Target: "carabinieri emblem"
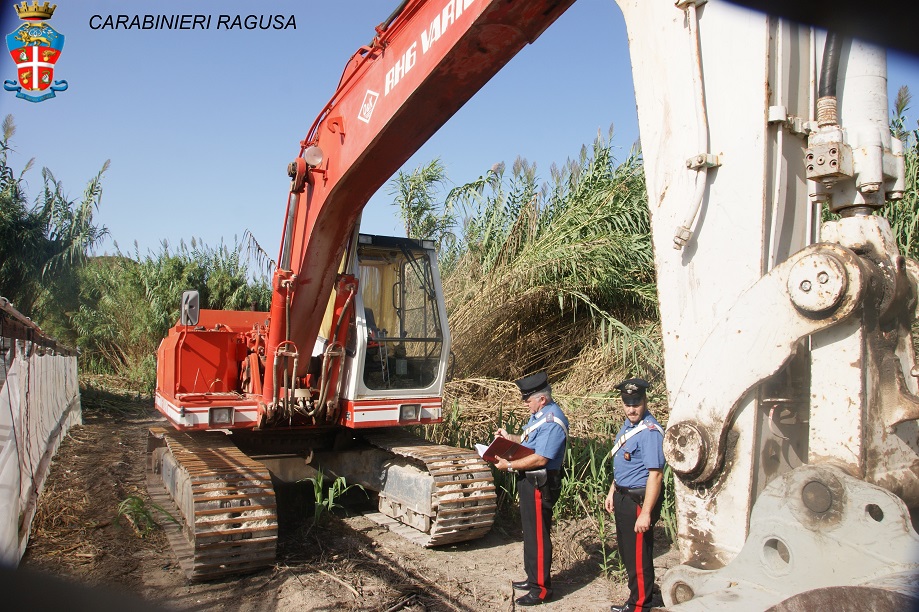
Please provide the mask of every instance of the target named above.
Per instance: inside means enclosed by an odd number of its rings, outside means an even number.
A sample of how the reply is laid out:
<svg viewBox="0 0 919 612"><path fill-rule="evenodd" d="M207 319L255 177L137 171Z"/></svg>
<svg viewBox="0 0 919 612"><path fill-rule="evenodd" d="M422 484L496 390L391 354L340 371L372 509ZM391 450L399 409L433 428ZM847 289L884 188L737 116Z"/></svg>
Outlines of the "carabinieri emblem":
<svg viewBox="0 0 919 612"><path fill-rule="evenodd" d="M6 36L7 47L17 67L18 80L4 80L4 87L6 91L16 92L16 96L31 102L38 102L55 97L56 93L66 90L69 84L64 80L53 81L54 67L60 57L65 37L43 21L50 19L57 7L46 2L40 7L37 0L33 0L32 4L28 7L25 1L14 7L18 15L25 23ZM45 92L39 95L31 95L24 91Z"/></svg>

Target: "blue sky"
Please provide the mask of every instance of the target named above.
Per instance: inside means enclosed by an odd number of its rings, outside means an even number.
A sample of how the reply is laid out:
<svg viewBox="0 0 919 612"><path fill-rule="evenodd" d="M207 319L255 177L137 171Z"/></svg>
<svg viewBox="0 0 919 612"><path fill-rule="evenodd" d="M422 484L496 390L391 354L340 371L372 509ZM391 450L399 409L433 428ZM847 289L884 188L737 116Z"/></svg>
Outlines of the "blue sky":
<svg viewBox="0 0 919 612"><path fill-rule="evenodd" d="M51 100L32 104L0 90L0 115L13 114L17 128L11 165L18 169L34 156L36 167L26 175L29 195L36 196L41 188L40 167L50 168L73 200L79 198L87 181L110 159L98 221L108 227L112 235L99 252L113 252L113 239L123 251L157 252L163 239L172 245L196 237L211 245L241 239L248 229L273 257L278 251L288 184L285 165L297 155L300 140L334 90L348 57L374 35L374 29L395 7L399 0L276 0L269 3L229 0L196 0L190 3L167 0L57 0L58 9L49 24L67 37L55 77L66 79L70 87ZM473 180L497 162L511 164L518 155L535 163L540 176L547 177L550 165L577 156L581 146L614 125L614 143L622 160L639 136L624 23L614 0L579 0L540 39L525 49L404 165L406 172L439 156L454 184ZM92 15L207 14L214 18L210 30L94 30L90 26ZM403 233L386 184L364 211L363 231L384 234ZM216 30L218 15L294 15L297 29L238 31ZM919 60L891 52L888 73L892 93L903 83L919 96ZM1 0L3 34L11 32L20 24L9 0ZM12 62L6 54L3 79L16 78ZM919 97L909 116L912 128L919 109Z"/></svg>

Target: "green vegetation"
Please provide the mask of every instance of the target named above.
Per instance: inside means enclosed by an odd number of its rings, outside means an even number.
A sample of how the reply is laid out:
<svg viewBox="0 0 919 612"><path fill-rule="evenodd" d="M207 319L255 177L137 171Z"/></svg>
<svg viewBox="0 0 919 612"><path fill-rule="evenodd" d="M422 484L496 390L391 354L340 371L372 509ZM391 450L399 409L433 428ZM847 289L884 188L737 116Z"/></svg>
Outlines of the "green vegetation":
<svg viewBox="0 0 919 612"><path fill-rule="evenodd" d="M459 377L477 376L510 379L541 368L550 368L556 380L567 378L583 364L585 356L602 357L608 367L593 390L627 372L649 376L661 369L661 356L649 214L640 156L633 152L622 164L616 164L609 140L598 137L590 148L584 147L579 158L551 171L551 182L539 188L535 167L518 158L508 178L500 164L478 180L450 194L465 212L459 239L445 254L444 282Z"/></svg>
<svg viewBox="0 0 919 612"><path fill-rule="evenodd" d="M904 86L899 89L892 112L891 125L891 134L903 142L905 153L906 189L902 200L888 203L878 214L888 218L902 255L915 260L919 260L919 192L916 187L919 183L919 129L906 129L906 112L911 101L911 95L908 89Z"/></svg>
<svg viewBox="0 0 919 612"><path fill-rule="evenodd" d="M158 526L154 512L155 511L168 521L179 524L178 520L163 508L156 504L147 502L143 499L132 495L123 500L118 506L116 512L116 522L120 527L122 518L129 523L137 535L143 538L153 532Z"/></svg>
<svg viewBox="0 0 919 612"><path fill-rule="evenodd" d="M75 338L64 325L59 327L76 306L75 274L82 268L92 250L107 234L107 228L95 224L93 216L98 207L102 191L101 180L110 162L105 162L97 175L87 184L81 200L68 200L61 184L46 167L41 171L42 189L32 205L25 191L24 175L33 167L34 160L29 160L18 173L11 167L12 140L16 130L12 115L7 115L3 121L0 139L0 295L9 299L19 311L57 332L58 339L72 344Z"/></svg>
<svg viewBox="0 0 919 612"><path fill-rule="evenodd" d="M422 238L436 240L439 247L443 249L448 238L452 238L451 230L456 222L449 199L442 209L437 200L438 190L447 182L446 169L438 158L408 174L399 171L391 183L390 195L394 198L394 204L398 206L405 229L405 236L412 238Z"/></svg>
<svg viewBox="0 0 919 612"><path fill-rule="evenodd" d="M179 318L179 298L185 289L198 289L203 308L243 310L267 310L270 300L270 287L266 278L252 282L247 265L240 259L241 245L209 247L193 241L189 247L182 243L174 251L164 242L159 253L142 256L135 250L133 257L122 255L93 258L79 273L79 307L72 315L71 322L78 335L78 345L82 352L81 369L86 372L112 374L134 382L143 389L152 390L155 382L155 351L160 341Z"/></svg>
<svg viewBox="0 0 919 612"><path fill-rule="evenodd" d="M340 500L343 495L353 488L364 490L360 484L347 484L345 477L338 477L327 483L324 474L320 469L316 477L305 479L312 483L314 507L313 522L314 526L327 519L336 510L341 508Z"/></svg>

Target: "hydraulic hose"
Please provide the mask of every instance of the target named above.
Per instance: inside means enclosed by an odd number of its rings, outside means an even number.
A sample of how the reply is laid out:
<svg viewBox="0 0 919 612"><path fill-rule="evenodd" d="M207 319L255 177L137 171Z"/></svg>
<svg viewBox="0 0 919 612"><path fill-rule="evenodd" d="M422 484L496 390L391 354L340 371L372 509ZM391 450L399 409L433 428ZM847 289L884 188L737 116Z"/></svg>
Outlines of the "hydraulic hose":
<svg viewBox="0 0 919 612"><path fill-rule="evenodd" d="M385 21L383 25L383 30L387 29L396 17L402 12L409 0L403 0L399 5L390 15Z"/></svg>
<svg viewBox="0 0 919 612"><path fill-rule="evenodd" d="M343 346L338 340L341 328L355 295L356 291L355 287L350 287L350 292L344 303L331 336L329 345L324 352L319 395L315 408L307 413L310 417L320 415L324 412L331 385L329 379L331 372L329 361L334 357L333 350L343 350ZM339 374L336 384L341 385L341 375L343 371L344 361L343 355L339 355Z"/></svg>
<svg viewBox="0 0 919 612"><path fill-rule="evenodd" d="M689 3L685 9L691 42L691 53L693 68L694 104L697 116L697 129L698 151L703 154L708 154L709 144L707 111L704 92L704 87L697 8L695 4ZM707 182L708 167L703 165L695 170L693 197L688 210L682 224L676 231L674 237L674 248L678 250L683 248L693 236L693 225L701 207Z"/></svg>
<svg viewBox="0 0 919 612"><path fill-rule="evenodd" d="M842 45L842 37L834 32L828 32L825 43L818 89L818 97L832 96L836 97L840 54Z"/></svg>
<svg viewBox="0 0 919 612"><path fill-rule="evenodd" d="M841 36L833 32L828 32L825 43L818 88L817 113L817 123L819 127L838 125L837 96L837 85L839 69L839 62L843 40Z"/></svg>

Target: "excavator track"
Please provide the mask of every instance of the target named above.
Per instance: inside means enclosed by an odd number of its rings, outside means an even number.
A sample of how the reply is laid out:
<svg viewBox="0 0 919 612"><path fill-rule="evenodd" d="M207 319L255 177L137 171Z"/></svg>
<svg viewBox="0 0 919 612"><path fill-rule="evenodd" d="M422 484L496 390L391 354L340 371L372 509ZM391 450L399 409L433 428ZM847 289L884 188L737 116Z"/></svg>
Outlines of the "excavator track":
<svg viewBox="0 0 919 612"><path fill-rule="evenodd" d="M431 506L433 515L423 522L423 528L414 527L385 514L398 513L398 509L390 507L390 512L376 513L368 517L399 535L424 547L433 547L480 538L492 528L497 507L497 495L490 466L475 451L435 444L403 432L387 431L363 436L370 444L398 456L421 463L433 479ZM381 508L388 503L385 499L385 492L381 492Z"/></svg>
<svg viewBox="0 0 919 612"><path fill-rule="evenodd" d="M262 569L275 563L277 534L277 511L271 477L266 467L244 454L231 442L213 434L189 434L151 427L148 443L147 485L152 501L171 515L176 521L168 520L163 524L170 544L189 580L200 581Z"/></svg>

